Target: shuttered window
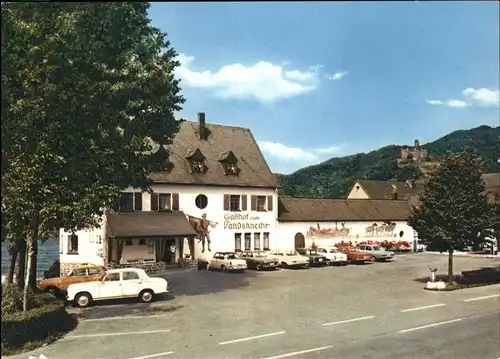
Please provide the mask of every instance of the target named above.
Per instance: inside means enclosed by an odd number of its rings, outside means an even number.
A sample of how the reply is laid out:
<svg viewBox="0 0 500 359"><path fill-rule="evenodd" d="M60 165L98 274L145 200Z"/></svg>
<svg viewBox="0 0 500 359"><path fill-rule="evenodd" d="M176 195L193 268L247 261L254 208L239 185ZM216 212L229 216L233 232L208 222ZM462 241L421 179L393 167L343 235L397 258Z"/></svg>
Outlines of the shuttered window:
<svg viewBox="0 0 500 359"><path fill-rule="evenodd" d="M153 192L151 195L151 211L178 211L180 207L179 206L179 193L157 193Z"/></svg>
<svg viewBox="0 0 500 359"><path fill-rule="evenodd" d="M135 198L134 199L134 209L137 211L142 211L142 193L139 192L134 194Z"/></svg>
<svg viewBox="0 0 500 359"><path fill-rule="evenodd" d="M269 195L268 197L267 195L267 210L269 211L273 211L273 196Z"/></svg>
<svg viewBox="0 0 500 359"><path fill-rule="evenodd" d="M244 237L245 241L245 250L251 250L251 233L245 233Z"/></svg>

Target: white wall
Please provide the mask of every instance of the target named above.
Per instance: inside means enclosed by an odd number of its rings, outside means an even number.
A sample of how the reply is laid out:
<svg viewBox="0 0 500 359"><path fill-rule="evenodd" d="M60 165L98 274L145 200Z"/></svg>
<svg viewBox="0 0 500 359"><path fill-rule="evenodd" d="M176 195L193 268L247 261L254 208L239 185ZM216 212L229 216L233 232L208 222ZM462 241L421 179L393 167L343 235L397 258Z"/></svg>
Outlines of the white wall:
<svg viewBox="0 0 500 359"><path fill-rule="evenodd" d="M69 254L68 252L71 233L69 232L65 232L64 229L60 229L60 263L68 263L75 264L88 262L93 264L102 265L104 264L104 260L101 255L104 241L104 227L94 229L77 231L75 233L78 237L78 254Z"/></svg>
<svg viewBox="0 0 500 359"><path fill-rule="evenodd" d="M390 236L385 233L379 236L371 236L366 234L366 228L374 223L376 223L380 226L382 222L375 222L352 221L348 222L319 222L320 229L334 228L342 229L342 223L344 223L344 227L349 230L348 234L336 236L332 235L318 236L312 236L309 232L310 226L317 230L318 222L279 222L279 235L283 244L288 248L293 248L295 244L295 235L299 232L303 234L305 238L306 246L310 246L313 242L318 245L333 245L342 241L351 241L354 243L370 240L375 241L406 241L411 244L413 241L413 230L406 222L400 221L395 221L396 225L394 232ZM403 231L403 237L399 236L400 231Z"/></svg>
<svg viewBox="0 0 500 359"><path fill-rule="evenodd" d="M360 183L356 182L351 191L348 195L347 198L350 199L369 199L369 197L367 194L359 184ZM359 188L356 187L360 186L359 187Z"/></svg>

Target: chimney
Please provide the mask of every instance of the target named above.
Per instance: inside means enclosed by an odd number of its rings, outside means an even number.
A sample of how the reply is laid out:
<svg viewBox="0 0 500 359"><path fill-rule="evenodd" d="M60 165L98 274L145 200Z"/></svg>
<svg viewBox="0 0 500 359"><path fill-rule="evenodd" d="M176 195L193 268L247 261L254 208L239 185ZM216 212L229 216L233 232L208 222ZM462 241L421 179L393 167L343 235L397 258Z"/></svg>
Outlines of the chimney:
<svg viewBox="0 0 500 359"><path fill-rule="evenodd" d="M397 200L398 199L398 195L397 188L396 186L393 186L392 197L393 200Z"/></svg>
<svg viewBox="0 0 500 359"><path fill-rule="evenodd" d="M206 140L207 138L207 132L205 118L205 113L203 112L199 112L198 115L198 119L199 129L198 129L200 140Z"/></svg>

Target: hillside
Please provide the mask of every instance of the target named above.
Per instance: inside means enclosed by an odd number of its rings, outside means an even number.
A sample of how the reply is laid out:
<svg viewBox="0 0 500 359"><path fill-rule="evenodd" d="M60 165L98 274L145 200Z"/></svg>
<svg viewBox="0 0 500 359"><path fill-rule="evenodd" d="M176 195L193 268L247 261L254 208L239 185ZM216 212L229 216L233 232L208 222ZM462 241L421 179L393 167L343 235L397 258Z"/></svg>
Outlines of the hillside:
<svg viewBox="0 0 500 359"><path fill-rule="evenodd" d="M368 153L361 153L349 156L330 159L322 163L301 169L289 175L277 174L281 187L280 193L285 195L302 196L312 196L345 197L354 179L389 180L406 180L412 177L422 177L422 172L419 167L407 166L402 168L398 167L397 160L400 155L400 145L390 145ZM460 152L466 149L473 149L484 161L483 172L499 172L499 166L497 162L500 157L500 127L479 126L468 130L459 130L451 133L433 142L428 143L422 146L427 152L427 160L436 161L445 154Z"/></svg>

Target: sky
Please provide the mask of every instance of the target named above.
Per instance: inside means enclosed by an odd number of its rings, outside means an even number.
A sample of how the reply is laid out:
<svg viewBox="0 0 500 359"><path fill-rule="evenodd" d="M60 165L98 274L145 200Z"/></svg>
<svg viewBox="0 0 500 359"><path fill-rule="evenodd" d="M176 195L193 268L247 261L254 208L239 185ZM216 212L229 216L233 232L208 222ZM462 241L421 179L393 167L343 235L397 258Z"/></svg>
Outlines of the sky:
<svg viewBox="0 0 500 359"><path fill-rule="evenodd" d="M261 2L153 3L149 11L153 26L166 32L181 64L176 70L186 102L178 116L195 121L198 112L206 112L206 122L250 128L273 172L286 173L336 157L374 150L390 144L412 144L416 138L422 143L435 140L452 131L485 125L500 126L499 87L500 78L499 69L499 4L495 2L416 2Z"/></svg>

